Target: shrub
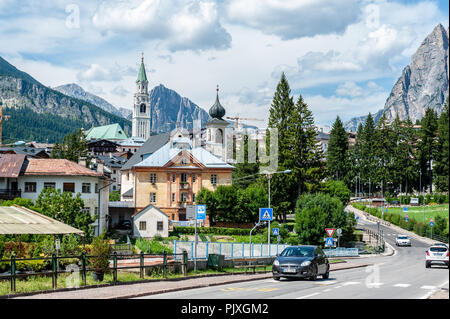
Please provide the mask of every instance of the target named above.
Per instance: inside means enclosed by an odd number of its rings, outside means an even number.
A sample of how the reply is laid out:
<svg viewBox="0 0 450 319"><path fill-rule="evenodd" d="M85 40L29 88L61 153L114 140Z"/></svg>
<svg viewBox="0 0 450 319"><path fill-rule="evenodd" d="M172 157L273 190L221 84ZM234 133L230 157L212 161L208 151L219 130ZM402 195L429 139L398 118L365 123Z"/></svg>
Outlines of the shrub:
<svg viewBox="0 0 450 319"><path fill-rule="evenodd" d="M109 258L111 251L110 246L103 233L102 235L94 238L92 244L91 254L94 256L89 259L90 264L94 271L100 273L104 273L108 271L109 267Z"/></svg>
<svg viewBox="0 0 450 319"><path fill-rule="evenodd" d="M332 181L327 181L325 184L324 191L325 193L330 195L333 197L337 197L341 201L344 206L350 201L350 191L346 186L344 182L331 180Z"/></svg>

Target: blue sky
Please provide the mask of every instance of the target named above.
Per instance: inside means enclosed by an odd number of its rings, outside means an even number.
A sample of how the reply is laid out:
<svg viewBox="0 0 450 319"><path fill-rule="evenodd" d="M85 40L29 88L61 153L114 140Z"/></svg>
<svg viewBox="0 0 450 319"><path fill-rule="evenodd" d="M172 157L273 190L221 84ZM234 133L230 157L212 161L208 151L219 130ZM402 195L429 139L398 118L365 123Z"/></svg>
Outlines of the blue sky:
<svg viewBox="0 0 450 319"><path fill-rule="evenodd" d="M151 87L161 84L176 91L207 110L214 102L216 85L219 84L221 101L230 116L267 118L270 104L281 72L285 72L295 98L301 94L312 110L317 124L330 125L338 115L345 121L353 117L375 112L383 107L393 85L424 38L440 23L448 28L448 1L426 0L171 0L114 0L76 1L54 0L28 1L0 0L0 36L6 45L0 46L0 55L44 84L52 87L68 83L77 83L87 90L104 98L116 106L131 108L140 58L143 51ZM248 122L259 126L261 122Z"/></svg>

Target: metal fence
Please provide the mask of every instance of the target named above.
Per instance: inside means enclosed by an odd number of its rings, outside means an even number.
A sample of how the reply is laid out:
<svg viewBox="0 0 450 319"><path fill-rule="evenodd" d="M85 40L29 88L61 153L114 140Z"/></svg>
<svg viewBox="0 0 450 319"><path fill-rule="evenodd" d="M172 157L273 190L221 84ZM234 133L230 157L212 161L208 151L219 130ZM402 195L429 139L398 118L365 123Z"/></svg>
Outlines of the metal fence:
<svg viewBox="0 0 450 319"><path fill-rule="evenodd" d="M327 257L355 257L359 256L359 252L358 248L337 248L335 249L324 249L324 253L325 253Z"/></svg>
<svg viewBox="0 0 450 319"><path fill-rule="evenodd" d="M180 241L174 240L174 249L175 257L185 251L186 251L190 260L199 259L207 259L209 254L216 254L223 255L227 258L232 259L236 258L259 257L274 257L290 245L284 244L260 244L217 242L203 242L201 241L197 242L197 249L195 249L195 241ZM196 256L195 255L195 250L197 251Z"/></svg>
<svg viewBox="0 0 450 319"><path fill-rule="evenodd" d="M16 293L16 283L21 279L27 280L28 277L51 277L52 289L57 289L58 283L58 276L61 274L71 274L75 273L81 276L81 286L86 286L87 282L86 278L88 273L96 271L90 266L90 261L100 256L91 256L84 253L79 256L57 256L54 253L51 257L33 258L17 258L13 255L10 259L0 260L0 264L7 265L7 272L0 275L0 282L5 280L10 281L10 292ZM118 271L122 270L139 269L139 277L144 280L144 275L147 269L152 268L161 268L163 279L167 278L167 270L171 267L181 266L181 270L184 276L187 276L187 263L188 257L185 252L178 254L168 254L165 252L162 254L146 254L142 253L130 256L121 256L114 252L109 258L110 264L106 273L111 273L114 284L118 282ZM25 262L40 261L48 263L46 269L37 271L30 269L23 271L18 270L20 264ZM159 258L161 261L154 264L146 264L149 260ZM133 262L123 266L119 266L118 262L127 260ZM70 264L63 267L64 260L70 260ZM172 263L173 259L177 259L182 262ZM75 282L75 286L79 285Z"/></svg>

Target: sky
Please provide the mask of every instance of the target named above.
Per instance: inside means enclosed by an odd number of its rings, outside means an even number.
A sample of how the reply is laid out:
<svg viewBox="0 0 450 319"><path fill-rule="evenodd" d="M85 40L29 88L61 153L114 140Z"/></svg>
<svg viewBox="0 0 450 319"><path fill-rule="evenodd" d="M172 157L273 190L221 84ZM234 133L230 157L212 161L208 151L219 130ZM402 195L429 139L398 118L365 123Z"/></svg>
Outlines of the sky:
<svg viewBox="0 0 450 319"><path fill-rule="evenodd" d="M0 0L0 56L45 85L52 87L75 82L87 91L102 97L117 107L132 108L137 76L142 54L144 58L150 88L162 84L189 99L207 111L214 104L217 84L220 89L220 100L226 111L226 116L262 119L263 121L246 120L245 123L264 127L267 123L270 105L282 72L286 74L294 101L301 95L313 113L317 125L330 126L338 116L344 121L382 109L393 86L423 40L440 23L448 29L449 6L447 1L433 0L113 0L68 1L61 0Z"/></svg>

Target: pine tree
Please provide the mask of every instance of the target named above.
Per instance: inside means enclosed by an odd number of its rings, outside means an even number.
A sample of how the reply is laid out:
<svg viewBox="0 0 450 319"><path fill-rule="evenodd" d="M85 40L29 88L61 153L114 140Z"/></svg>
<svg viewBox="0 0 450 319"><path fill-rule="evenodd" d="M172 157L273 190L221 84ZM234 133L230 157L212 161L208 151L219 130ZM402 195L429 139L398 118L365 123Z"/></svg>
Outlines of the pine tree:
<svg viewBox="0 0 450 319"><path fill-rule="evenodd" d="M347 185L349 184L348 175L349 171L348 162L349 153L348 149L349 145L348 141L348 137L342 122L338 116L333 124L332 129L330 133L330 139L328 145L326 161L327 170L327 174L330 178L338 180L343 180Z"/></svg>
<svg viewBox="0 0 450 319"><path fill-rule="evenodd" d="M350 175L354 177L351 181L353 184L351 189L355 189L355 196L359 192L360 186L360 178L362 170L362 158L363 136L363 132L364 128L362 123L359 123L357 130L354 147L350 150L349 155L349 159L351 166L349 169Z"/></svg>
<svg viewBox="0 0 450 319"><path fill-rule="evenodd" d="M433 157L436 153L437 141L436 137L437 127L437 115L435 111L431 108L427 108L421 122L421 128L419 132L419 136L420 142L418 143L419 161L420 167L422 174L422 185L428 185L430 188L430 193L432 193L432 185L433 181L432 170L432 165Z"/></svg>
<svg viewBox="0 0 450 319"><path fill-rule="evenodd" d="M393 154L394 146L394 138L392 130L384 112L376 124L375 139L374 144L375 146L374 153L376 160L374 164L375 166L376 173L374 177L374 184L380 185L382 196L384 196L384 189L389 178L391 159Z"/></svg>
<svg viewBox="0 0 450 319"><path fill-rule="evenodd" d="M376 144L376 137L375 126L373 118L370 112L365 123L362 136L361 159L361 184L363 189L367 189L364 186L366 183L368 186L367 190L371 193L373 188L373 182L376 176L376 167L377 161L375 152Z"/></svg>
<svg viewBox="0 0 450 319"><path fill-rule="evenodd" d="M435 184L438 191L443 192L448 192L449 188L449 101L448 96L446 102L444 105L438 121L437 145L436 150L434 166L435 174Z"/></svg>
<svg viewBox="0 0 450 319"><path fill-rule="evenodd" d="M64 137L61 144L56 143L52 150L51 154L51 158L55 158L66 159L74 162L78 162L79 158L82 157L86 158L89 162L88 153L88 146L83 131L80 129L77 131L69 134Z"/></svg>

